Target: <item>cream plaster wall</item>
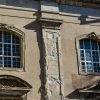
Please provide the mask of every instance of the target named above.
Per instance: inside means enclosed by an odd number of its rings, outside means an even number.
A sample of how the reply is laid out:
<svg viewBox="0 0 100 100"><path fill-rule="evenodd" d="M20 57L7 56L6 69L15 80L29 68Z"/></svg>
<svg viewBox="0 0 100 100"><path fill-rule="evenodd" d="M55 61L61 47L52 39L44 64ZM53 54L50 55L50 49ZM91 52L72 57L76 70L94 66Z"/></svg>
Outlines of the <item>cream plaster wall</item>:
<svg viewBox="0 0 100 100"><path fill-rule="evenodd" d="M17 10L20 8L17 8L17 9L13 7L9 9L5 8L5 5L3 9L2 7L0 9L0 23L4 23L9 25L13 25L24 32L25 34L25 63L24 68L25 66L25 71L24 69L19 71L20 70L14 69L16 70L9 70L3 69L5 70L0 70L0 75L12 75L20 78L24 80L29 83L32 87L31 91L29 92L27 96L27 100L40 100L40 95L39 91L41 86L40 73L41 75L40 64L40 50L42 43L41 38L42 40L41 34L41 30L40 25L38 21L36 19L37 16L33 16L38 12L34 12L33 10L27 9L25 12L23 9ZM0 5L0 6L3 6L4 5ZM40 45L40 43L41 45L40 47Z"/></svg>
<svg viewBox="0 0 100 100"><path fill-rule="evenodd" d="M78 21L77 19L79 18L74 17L76 18L72 17L74 18L72 19L76 21L72 22L69 20L67 20L71 22L70 23L68 22L63 23L61 27L61 36L62 42L61 40L62 48L62 64L63 62L62 68L64 76L64 94L65 100L67 100L72 99L68 96L74 92L73 84L76 84L72 82L73 78L73 76L78 75L79 75L78 70L77 54L76 51L75 39L79 36L84 34L88 34L92 32L94 32L98 35L100 35L100 26L98 25L94 26L90 24L90 25L88 24L80 25L79 19ZM66 18L67 17L69 16L63 16L62 18L67 21ZM72 95L73 100L75 98L73 98L74 96ZM75 23L75 22L79 22L79 23ZM70 17L69 18L70 20Z"/></svg>
<svg viewBox="0 0 100 100"><path fill-rule="evenodd" d="M0 5L0 23L4 23L8 24L13 25L21 30L25 33L25 72L24 70L20 71L14 70L13 71L7 70L0 70L0 75L13 75L18 77L24 80L30 84L31 86L32 84L32 90L28 93L27 98L27 100L40 100L41 96L39 95L41 95L39 91L41 86L41 82L40 78L41 72L41 67L43 67L43 63L42 52L42 38L41 25L37 19L38 18L40 17L40 13L37 12L41 9L39 7L40 3L39 2L32 5L34 5L33 7L31 4L31 9L28 5L26 8L21 6L19 7L14 7L14 5L10 5L6 6L6 3L4 3L0 2L0 3L4 5ZM78 9L81 9L79 8L73 8L63 5L61 5L59 6L60 10L59 14L61 19L63 19L63 23L61 26L61 31L60 29L61 35L62 55L62 66L61 68L63 72L64 80L64 96L65 100L71 99L67 97L70 94L74 91L72 83L72 77L75 74L79 75L78 74L78 67L76 50L75 43L75 38L80 35L89 33L94 32L99 35L100 35L100 27L99 25L100 23L91 23L81 25L80 22L79 17L83 14L90 16L88 19L89 21L91 17L92 18L95 18L90 20L95 20L99 19L100 15L99 11L98 10L88 9L88 11L93 12L91 11L95 12L96 10L96 14L89 13L91 14L87 15L89 14L85 11L85 9L81 8L83 10L79 11ZM75 10L75 12L71 12L74 10ZM44 93L43 89L42 92L43 93Z"/></svg>

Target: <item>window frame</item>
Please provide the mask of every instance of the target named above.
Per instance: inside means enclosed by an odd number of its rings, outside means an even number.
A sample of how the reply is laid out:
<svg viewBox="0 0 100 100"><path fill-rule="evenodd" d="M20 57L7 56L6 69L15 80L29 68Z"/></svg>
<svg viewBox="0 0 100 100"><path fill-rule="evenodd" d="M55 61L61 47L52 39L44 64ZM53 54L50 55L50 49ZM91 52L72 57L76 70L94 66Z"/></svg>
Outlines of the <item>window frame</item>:
<svg viewBox="0 0 100 100"><path fill-rule="evenodd" d="M76 37L75 41L76 49L77 61L78 69L78 73L81 74L85 75L89 74L93 74L100 75L100 73L98 72L83 72L81 68L81 60L80 53L81 55L80 50L80 40L84 39L82 40L86 39L90 39L91 40L92 39L98 41L100 41L100 39L97 37L100 36L95 34L95 36L92 36L91 33L89 34L84 34L77 37ZM90 36L89 37L89 35L90 35Z"/></svg>
<svg viewBox="0 0 100 100"><path fill-rule="evenodd" d="M20 38L20 65L17 69L17 66L16 68L12 67L0 67L0 70L6 70L17 71L15 70L20 71L25 71L25 45L24 47L25 43L25 37L24 32L20 31L19 29L18 33L15 29L15 32L13 29L1 28L0 27L0 31L4 31L9 32L13 34L14 34Z"/></svg>
<svg viewBox="0 0 100 100"><path fill-rule="evenodd" d="M1 96L0 99L1 100L5 100L6 99L11 100L9 99L14 100L23 100L23 98L22 97L10 96L6 97L8 96L3 97L5 96Z"/></svg>
<svg viewBox="0 0 100 100"><path fill-rule="evenodd" d="M6 97L9 98L7 97L14 98L20 98L20 100L27 100L27 93L31 91L32 87L29 83L22 79L21 78L10 75L0 75L0 85L1 83L0 92L0 97L3 98L3 97L6 98Z"/></svg>

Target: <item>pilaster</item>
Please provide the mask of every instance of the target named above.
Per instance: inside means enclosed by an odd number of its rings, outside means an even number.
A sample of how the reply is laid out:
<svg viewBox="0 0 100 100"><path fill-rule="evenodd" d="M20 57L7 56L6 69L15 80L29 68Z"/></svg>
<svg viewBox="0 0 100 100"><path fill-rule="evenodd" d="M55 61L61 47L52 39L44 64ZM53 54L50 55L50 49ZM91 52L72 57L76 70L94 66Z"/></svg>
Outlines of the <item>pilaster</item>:
<svg viewBox="0 0 100 100"><path fill-rule="evenodd" d="M46 92L46 100L63 100L63 77L61 69L62 65L61 48L61 42L60 27L61 23L62 25L62 20L60 19L59 12L59 8L57 3L45 2L41 2L41 18L40 20L42 24L42 31L44 47L44 60L45 76L46 82L45 86Z"/></svg>

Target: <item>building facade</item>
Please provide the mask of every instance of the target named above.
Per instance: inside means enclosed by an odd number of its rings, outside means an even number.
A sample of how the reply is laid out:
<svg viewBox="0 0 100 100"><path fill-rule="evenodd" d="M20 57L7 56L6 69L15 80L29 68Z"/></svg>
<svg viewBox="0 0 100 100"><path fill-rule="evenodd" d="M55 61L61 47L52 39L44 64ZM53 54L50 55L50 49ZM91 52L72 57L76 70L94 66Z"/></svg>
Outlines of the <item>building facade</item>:
<svg viewBox="0 0 100 100"><path fill-rule="evenodd" d="M2 0L0 3L0 100L99 100L100 98L100 1L98 0L53 0L46 0L42 1L36 0L37 1L31 0Z"/></svg>

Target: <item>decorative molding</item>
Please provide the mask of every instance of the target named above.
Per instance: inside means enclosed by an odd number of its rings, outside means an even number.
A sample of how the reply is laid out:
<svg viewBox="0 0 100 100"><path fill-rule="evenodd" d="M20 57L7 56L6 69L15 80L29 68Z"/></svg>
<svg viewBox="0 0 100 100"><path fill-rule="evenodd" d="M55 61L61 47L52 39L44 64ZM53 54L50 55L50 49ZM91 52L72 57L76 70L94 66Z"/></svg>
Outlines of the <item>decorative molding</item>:
<svg viewBox="0 0 100 100"><path fill-rule="evenodd" d="M13 31L19 34L20 35L24 35L24 32L17 28L13 25L9 25L2 23L0 23L0 29L5 29Z"/></svg>
<svg viewBox="0 0 100 100"><path fill-rule="evenodd" d="M76 37L76 42L78 45L79 40L84 39L89 39L100 40L100 35L99 35L94 32L90 32L92 33L80 35ZM78 48L79 48L79 47L78 46Z"/></svg>
<svg viewBox="0 0 100 100"><path fill-rule="evenodd" d="M52 19L41 18L40 21L42 25L43 28L47 28L56 29L60 29L60 25L61 25L63 21L62 20L58 20Z"/></svg>
<svg viewBox="0 0 100 100"><path fill-rule="evenodd" d="M91 7L100 8L100 1L98 0L53 0L55 1L49 0L42 0L44 1L55 2L67 5L71 5L82 6Z"/></svg>
<svg viewBox="0 0 100 100"><path fill-rule="evenodd" d="M45 88L46 92L46 97L47 99L45 100L50 100L54 99L56 100L60 99L58 100L63 100L63 86L62 88L63 82L63 75L62 77L60 70L61 72L60 67L61 67L60 62L62 61L60 57L59 52L61 52L61 47L60 49L61 45L61 40L60 40L61 38L59 29L56 28L55 30L55 26L52 26L52 28L48 28L48 26L50 26L48 22L48 25L42 28L43 29L42 33L43 31L42 35L43 33L44 49L45 49L44 52L44 60L45 70L46 78L45 76L46 80ZM53 66L55 69L54 71L52 68Z"/></svg>
<svg viewBox="0 0 100 100"><path fill-rule="evenodd" d="M16 96L16 95L20 97L22 97L28 93L26 92L29 92L31 90L32 86L30 84L23 80L17 77L10 75L0 75L0 95L11 96ZM22 99L25 100L27 99Z"/></svg>
<svg viewBox="0 0 100 100"><path fill-rule="evenodd" d="M58 52L57 44L57 40L59 37L59 33L58 32L46 31L47 33L47 46L48 56L52 56L53 58L57 59L57 50Z"/></svg>
<svg viewBox="0 0 100 100"><path fill-rule="evenodd" d="M18 90L16 89L20 90L18 89L22 90L24 89L28 90L32 88L32 86L30 84L23 80L14 76L8 75L0 75L0 89L3 89L1 90L6 89L11 90L9 89L14 90Z"/></svg>
<svg viewBox="0 0 100 100"><path fill-rule="evenodd" d="M4 29L10 31L17 33L18 36L19 34L21 41L21 66L19 67L23 68L24 71L25 69L25 33L13 25L9 25L4 23L0 23L0 30ZM6 67L6 70L16 70L14 69L7 69ZM0 69L2 69L1 67ZM3 69L4 69L4 68L3 67ZM18 68L18 70L19 70L19 69Z"/></svg>
<svg viewBox="0 0 100 100"><path fill-rule="evenodd" d="M79 92L84 92L88 93L86 92L91 93L100 93L100 80L95 81L93 84L88 85L88 86L81 89L78 89Z"/></svg>
<svg viewBox="0 0 100 100"><path fill-rule="evenodd" d="M98 34L97 36L95 32L93 32L87 35L87 38L94 39L99 39Z"/></svg>

